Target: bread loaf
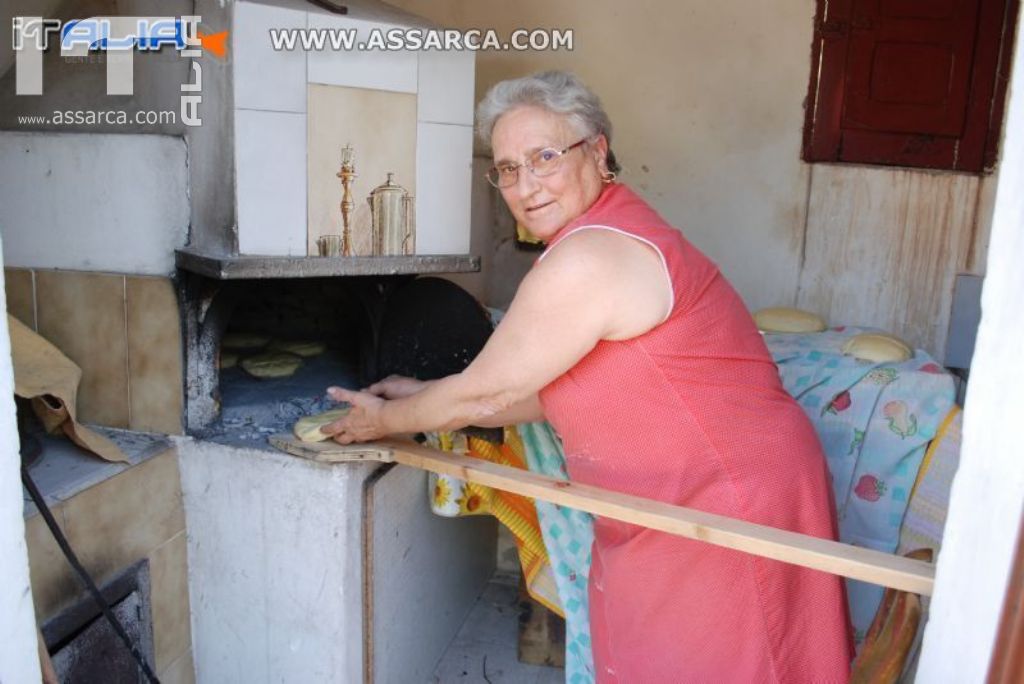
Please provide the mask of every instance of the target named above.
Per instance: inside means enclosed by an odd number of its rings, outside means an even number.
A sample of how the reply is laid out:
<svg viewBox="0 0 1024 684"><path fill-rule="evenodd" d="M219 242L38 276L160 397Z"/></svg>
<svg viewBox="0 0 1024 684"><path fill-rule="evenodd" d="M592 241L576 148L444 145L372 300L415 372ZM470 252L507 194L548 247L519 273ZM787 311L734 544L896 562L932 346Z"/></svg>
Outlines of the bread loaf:
<svg viewBox="0 0 1024 684"><path fill-rule="evenodd" d="M820 332L826 329L826 323L822 318L810 312L799 309L786 307L774 307L759 310L752 315L759 330L768 333L803 333Z"/></svg>
<svg viewBox="0 0 1024 684"><path fill-rule="evenodd" d="M851 338L843 345L842 352L862 360L878 363L897 363L905 361L913 357L914 353L910 346L900 339L891 335L879 333L862 333Z"/></svg>

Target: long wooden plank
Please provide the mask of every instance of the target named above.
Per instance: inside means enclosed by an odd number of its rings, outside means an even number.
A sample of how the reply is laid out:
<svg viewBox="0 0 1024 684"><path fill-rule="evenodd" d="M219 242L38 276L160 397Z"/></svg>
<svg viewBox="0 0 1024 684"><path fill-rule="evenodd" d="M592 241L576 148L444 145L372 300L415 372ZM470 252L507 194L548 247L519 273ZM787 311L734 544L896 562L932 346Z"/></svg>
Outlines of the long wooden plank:
<svg viewBox="0 0 1024 684"><path fill-rule="evenodd" d="M933 564L727 517L571 482L434 449L405 441L385 440L371 444L380 450L376 460L397 463L462 479L602 516L765 557L880 585L928 596L933 592L935 568ZM323 443L312 458L324 462L353 460L353 448ZM367 459L367 451L359 450L357 458ZM301 447L288 451L300 455Z"/></svg>

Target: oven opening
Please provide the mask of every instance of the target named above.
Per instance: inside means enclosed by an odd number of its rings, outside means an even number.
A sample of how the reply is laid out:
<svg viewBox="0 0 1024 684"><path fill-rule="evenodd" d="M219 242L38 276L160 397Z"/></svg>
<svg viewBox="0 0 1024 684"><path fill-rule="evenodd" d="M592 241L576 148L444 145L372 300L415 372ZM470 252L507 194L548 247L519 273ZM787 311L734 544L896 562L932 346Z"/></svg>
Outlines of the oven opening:
<svg viewBox="0 0 1024 684"><path fill-rule="evenodd" d="M230 445L265 448L268 435L288 432L299 418L337 407L324 390L332 385L356 389L393 374L433 380L463 370L477 354L493 330L490 314L469 293L453 283L438 277L379 276L365 277L241 280L218 283L215 294L195 302L205 309L198 342L189 344L189 365L199 368L211 388L212 409L203 424L190 424L190 432L199 438Z"/></svg>

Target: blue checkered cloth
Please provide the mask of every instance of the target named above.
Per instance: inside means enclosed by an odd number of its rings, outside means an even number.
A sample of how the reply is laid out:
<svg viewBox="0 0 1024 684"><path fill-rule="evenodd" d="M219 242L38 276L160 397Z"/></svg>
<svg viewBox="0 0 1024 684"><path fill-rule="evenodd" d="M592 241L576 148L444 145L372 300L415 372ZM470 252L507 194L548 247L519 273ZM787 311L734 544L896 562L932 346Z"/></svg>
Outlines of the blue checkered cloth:
<svg viewBox="0 0 1024 684"><path fill-rule="evenodd" d="M588 585L593 537L593 517L588 513L542 501L535 500L536 507L542 533L554 574L558 593L566 617L566 662L565 671L567 684L589 684L595 681L589 618ZM544 422L517 425L531 471L564 480L568 479L561 443L549 424Z"/></svg>

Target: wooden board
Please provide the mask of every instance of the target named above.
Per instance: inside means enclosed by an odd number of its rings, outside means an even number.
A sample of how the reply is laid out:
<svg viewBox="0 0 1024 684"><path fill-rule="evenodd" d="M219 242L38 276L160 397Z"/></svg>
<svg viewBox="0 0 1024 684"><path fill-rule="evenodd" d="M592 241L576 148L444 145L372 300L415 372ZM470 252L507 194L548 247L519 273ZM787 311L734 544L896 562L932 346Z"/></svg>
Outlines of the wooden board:
<svg viewBox="0 0 1024 684"><path fill-rule="evenodd" d="M331 442L304 443L278 436L270 439L273 445L299 456L323 462L370 460L393 462L474 482L594 514L765 557L880 585L930 596L934 585L935 568L933 564L833 541L586 485L555 479L538 474L422 446L410 441L385 440L368 444L343 446Z"/></svg>
<svg viewBox="0 0 1024 684"><path fill-rule="evenodd" d="M271 445L289 454L314 461L328 463L356 461L369 461L390 462L394 460L390 449L371 443L341 445L332 441L316 442L303 442L289 432L269 436L269 441Z"/></svg>
<svg viewBox="0 0 1024 684"><path fill-rule="evenodd" d="M523 578L521 576L519 587L519 607L521 611L518 623L518 647L517 654L520 662L535 665L565 668L566 634L566 627L564 619L531 597L527 591Z"/></svg>
<svg viewBox="0 0 1024 684"><path fill-rule="evenodd" d="M813 164L807 219L804 264L801 271L796 306L823 316L830 325L866 325L882 328L929 352L935 358L944 359L955 273L964 270L972 243L979 184L978 177L961 174L931 174L903 169Z"/></svg>

